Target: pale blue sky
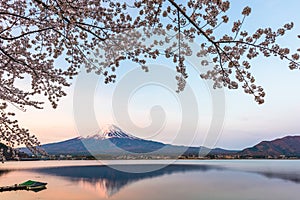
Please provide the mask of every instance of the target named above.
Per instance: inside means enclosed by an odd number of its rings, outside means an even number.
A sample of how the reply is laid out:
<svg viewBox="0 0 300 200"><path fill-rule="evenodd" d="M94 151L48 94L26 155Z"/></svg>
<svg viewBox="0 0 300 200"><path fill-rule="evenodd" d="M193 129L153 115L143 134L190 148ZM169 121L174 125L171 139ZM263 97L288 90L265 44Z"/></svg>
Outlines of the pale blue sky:
<svg viewBox="0 0 300 200"><path fill-rule="evenodd" d="M262 140L268 140L289 135L300 135L299 121L300 117L300 82L300 71L290 71L286 63L276 58L260 58L252 62L252 71L256 78L258 84L263 86L267 94L265 104L257 105L251 96L245 94L240 90L234 91L225 89L225 108L226 116L222 131L216 138L216 146L231 149L239 149L253 145ZM133 123L137 125L136 132L129 127L120 127L137 136L169 143L201 145L207 133L213 115L211 95L204 80L200 80L194 68L189 68L190 76L189 83L196 97L199 115L199 124L196 132L178 136L174 135L180 126L182 111L178 99L174 93L161 85L151 84L139 88L133 93L129 102L129 115ZM229 16L235 19L239 19L242 8L246 5L250 5L252 12L243 26L250 31L260 27L269 27L276 28L290 21L295 21L295 28L279 42L293 49L300 47L300 40L296 36L300 31L300 17L299 13L300 2L296 0L232 0ZM58 108L54 110L47 104L44 110L37 110L31 109L24 113L18 113L18 118L21 124L36 134L42 143L58 141L78 136L77 129L73 113L73 97L74 85L68 91L68 96L62 99ZM119 82L113 85L104 85L100 81L94 97L95 104L94 109L98 124L115 123L111 104L115 88L120 87ZM151 123L150 108L158 104L165 110L166 118L163 128L154 135L144 133L140 130ZM124 63L119 72L118 82L128 74L132 67ZM160 64L172 68L172 63L160 59L158 63L150 62L155 65Z"/></svg>

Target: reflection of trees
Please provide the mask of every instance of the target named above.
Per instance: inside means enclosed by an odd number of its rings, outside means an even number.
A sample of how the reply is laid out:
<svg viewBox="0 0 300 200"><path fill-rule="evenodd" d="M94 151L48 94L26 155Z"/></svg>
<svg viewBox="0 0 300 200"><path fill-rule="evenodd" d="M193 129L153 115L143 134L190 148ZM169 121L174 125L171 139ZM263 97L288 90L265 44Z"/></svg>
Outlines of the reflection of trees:
<svg viewBox="0 0 300 200"><path fill-rule="evenodd" d="M129 184L143 179L158 177L163 175L177 173L183 173L191 171L206 171L212 169L217 169L219 168L206 165L170 165L165 167L161 166L162 168L158 170L145 173L130 173L116 170L107 166L78 166L68 167L52 168L48 168L36 169L36 171L43 173L64 177L69 179L69 180L97 186L106 193L107 196L111 196L117 193L120 189ZM159 167L159 165L155 165L155 169ZM129 166L133 168L138 166ZM145 165L145 167L149 167L149 165ZM123 165L127 168L128 166Z"/></svg>
<svg viewBox="0 0 300 200"><path fill-rule="evenodd" d="M257 173L271 179L273 178L289 181L299 184L300 184L300 174L288 173L284 173L268 172L255 172Z"/></svg>
<svg viewBox="0 0 300 200"><path fill-rule="evenodd" d="M9 170L0 170L0 176L1 176L10 172Z"/></svg>

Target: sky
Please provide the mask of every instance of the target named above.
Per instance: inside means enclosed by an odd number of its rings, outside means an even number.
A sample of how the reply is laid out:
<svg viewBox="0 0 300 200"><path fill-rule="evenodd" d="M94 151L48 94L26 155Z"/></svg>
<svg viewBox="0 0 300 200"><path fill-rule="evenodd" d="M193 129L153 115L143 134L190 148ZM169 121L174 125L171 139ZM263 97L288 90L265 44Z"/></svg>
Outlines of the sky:
<svg viewBox="0 0 300 200"><path fill-rule="evenodd" d="M244 94L242 90L212 90L209 82L199 78L199 69L194 59L188 60L189 72L188 87L184 92L178 95L175 91L176 87L174 66L170 61L161 59L148 63L150 67L150 73L144 73L137 67L131 66L129 62L124 62L118 72L118 78L116 83L109 85L103 84L103 79L94 75L82 73L67 90L68 95L61 100L57 109L52 109L48 102L43 110L29 109L25 112L16 111L19 122L37 136L42 143L55 142L79 136L89 135L105 124L115 124L127 132L141 138L182 145L218 147L230 149L242 149L253 145L263 140L269 140L290 135L300 135L299 121L300 117L300 70L290 71L287 63L282 61L278 57L268 58L261 57L252 62L252 67L251 71L254 75L258 84L263 86L267 94L264 105L257 105L252 96ZM279 0L232 0L228 15L233 19L240 19L242 8L248 5L253 9L251 15L247 17L243 27L251 32L260 27L269 27L276 28L292 21L295 23L295 27L279 43L294 50L300 46L300 40L296 37L300 32L300 15L297 14L300 4L299 0L289 0L285 1Z"/></svg>

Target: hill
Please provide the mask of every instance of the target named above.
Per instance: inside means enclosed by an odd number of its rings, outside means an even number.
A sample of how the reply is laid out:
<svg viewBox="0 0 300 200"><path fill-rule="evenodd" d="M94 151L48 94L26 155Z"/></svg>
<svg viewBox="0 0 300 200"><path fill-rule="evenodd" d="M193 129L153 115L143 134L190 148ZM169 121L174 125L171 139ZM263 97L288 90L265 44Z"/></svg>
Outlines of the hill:
<svg viewBox="0 0 300 200"><path fill-rule="evenodd" d="M264 157L268 156L277 157L283 156L292 157L300 157L300 136L289 136L281 138L270 141L263 141L253 147L247 148L238 153L238 155L243 156L250 157Z"/></svg>

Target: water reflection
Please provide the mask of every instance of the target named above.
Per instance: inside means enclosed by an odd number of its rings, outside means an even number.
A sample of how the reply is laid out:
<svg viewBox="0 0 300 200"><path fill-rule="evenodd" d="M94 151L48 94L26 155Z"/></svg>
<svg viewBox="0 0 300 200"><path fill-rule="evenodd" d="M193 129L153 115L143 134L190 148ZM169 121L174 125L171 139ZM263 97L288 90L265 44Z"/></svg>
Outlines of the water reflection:
<svg viewBox="0 0 300 200"><path fill-rule="evenodd" d="M272 179L276 178L274 179L279 179L287 181L290 181L295 183L300 184L300 175L298 174L283 173L269 172L257 172L257 173L262 175L268 178Z"/></svg>
<svg viewBox="0 0 300 200"><path fill-rule="evenodd" d="M105 196L110 197L119 192L122 188L131 183L144 179L152 178L161 176L166 175L170 175L176 173L183 173L193 171L205 171L215 169L221 169L220 167L205 165L170 165L165 167L161 167L159 170L145 173L130 173L116 170L107 166L76 166L70 167L48 168L34 169L35 172L63 177L80 185L86 189L90 189L94 188L100 193L105 194ZM128 167L132 168L149 167L154 167L150 165L123 165L124 168Z"/></svg>
<svg viewBox="0 0 300 200"><path fill-rule="evenodd" d="M10 170L0 170L0 176L5 175L3 174L9 173Z"/></svg>
<svg viewBox="0 0 300 200"><path fill-rule="evenodd" d="M140 180L153 178L165 175L169 175L177 173L183 173L193 171L223 170L228 170L228 168L224 168L220 166L210 165L170 165L165 167L157 165L155 166L147 164L149 165L118 165L124 169L129 168L134 171L136 167L136 171L140 171L140 168L151 168L156 167L161 169L155 171L144 173L130 173L116 170L107 166L79 166L57 167L34 169L34 171L39 172L45 174L53 175L63 177L81 186L86 189L95 190L99 193L103 193L105 197L110 197L117 193L124 187L127 185ZM300 184L300 175L293 173L284 173L273 171L250 171L241 169L238 171L246 171L250 173L258 174L271 179L275 178Z"/></svg>
<svg viewBox="0 0 300 200"><path fill-rule="evenodd" d="M299 162L278 162L276 163L268 161L262 162L246 162L244 161L224 163L226 162L217 162L193 163L186 161L183 163L171 165L156 171L145 173L131 173L119 171L110 167L93 164L88 166L76 165L61 166L63 163L56 162L56 166L50 165L50 163L43 163L44 168L28 169L13 168L9 171L0 171L0 186L24 182L22 181L32 179L43 182L48 182L47 189L40 192L16 191L1 193L0 199L13 200L31 200L35 199L52 200L58 198L62 200L78 199L92 200L109 199L122 200L136 200L143 199L147 200L158 199L168 200L171 199L192 199L239 200L243 197L250 199L262 200L269 199L277 200L288 199L299 199L299 187L300 183ZM134 169L144 167L154 167L149 164L127 164L121 167L129 167ZM11 163L15 165L24 165L24 163ZM38 165L38 162L33 162L32 167ZM287 164L295 164L291 167L287 167ZM2 169L9 169L8 166Z"/></svg>
<svg viewBox="0 0 300 200"><path fill-rule="evenodd" d="M47 187L42 187L44 188L32 189L28 191L39 192L47 189Z"/></svg>

